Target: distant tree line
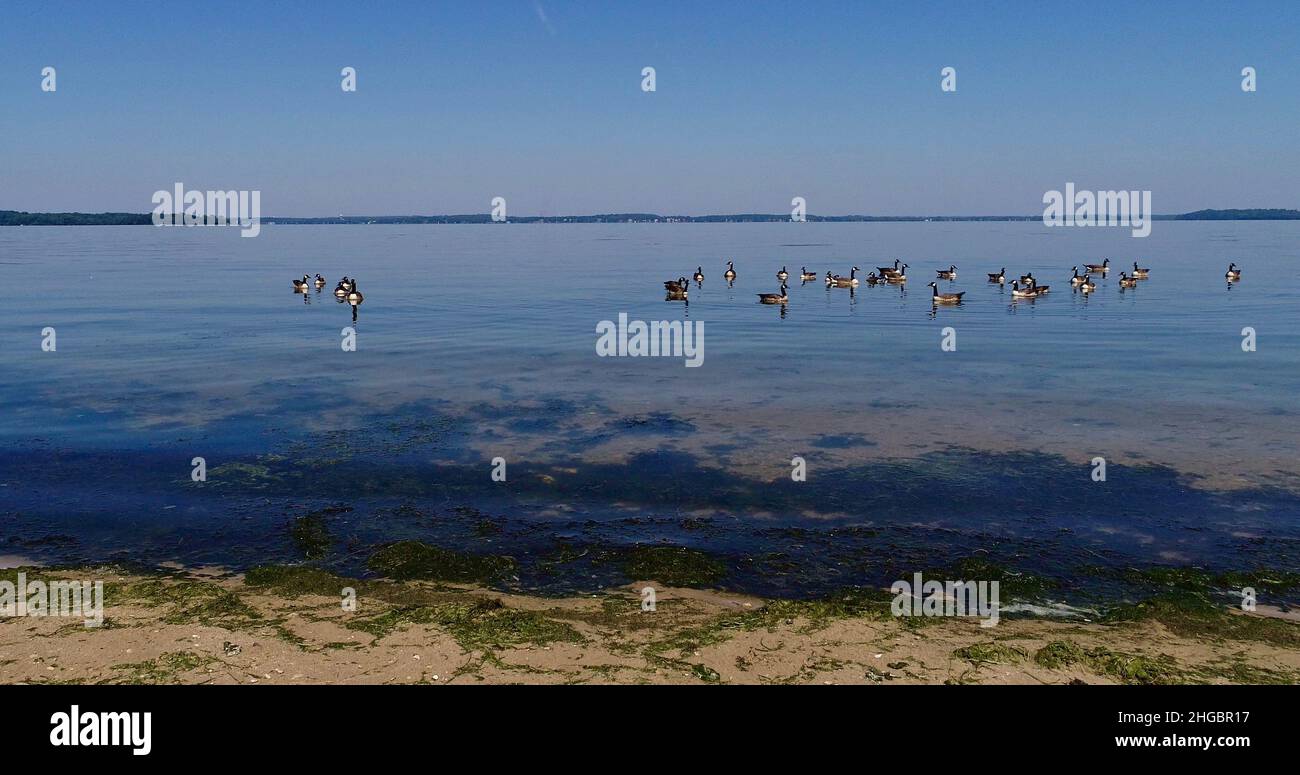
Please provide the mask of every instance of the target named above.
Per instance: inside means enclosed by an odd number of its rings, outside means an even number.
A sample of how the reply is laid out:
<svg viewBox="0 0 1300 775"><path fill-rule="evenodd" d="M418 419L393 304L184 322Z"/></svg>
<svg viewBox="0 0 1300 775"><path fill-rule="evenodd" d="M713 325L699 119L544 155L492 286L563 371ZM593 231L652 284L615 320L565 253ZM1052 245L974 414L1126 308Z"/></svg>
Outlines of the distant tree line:
<svg viewBox="0 0 1300 775"><path fill-rule="evenodd" d="M1205 209L1176 216L1176 220L1295 220L1300 219L1300 211L1292 209L1238 209L1216 210Z"/></svg>
<svg viewBox="0 0 1300 775"><path fill-rule="evenodd" d="M0 210L0 225L144 225L153 223L151 214L117 213L32 213L16 211Z"/></svg>

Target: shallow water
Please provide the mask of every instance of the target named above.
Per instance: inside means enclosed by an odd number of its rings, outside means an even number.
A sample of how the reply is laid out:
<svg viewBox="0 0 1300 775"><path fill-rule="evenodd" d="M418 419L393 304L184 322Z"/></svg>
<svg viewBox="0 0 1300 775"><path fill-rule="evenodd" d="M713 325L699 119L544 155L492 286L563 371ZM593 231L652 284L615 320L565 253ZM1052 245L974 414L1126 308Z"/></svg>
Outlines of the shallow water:
<svg viewBox="0 0 1300 775"><path fill-rule="evenodd" d="M730 587L798 594L863 583L977 552L1055 569L1094 564L1199 563L1216 567L1300 566L1300 466L1297 461L1300 313L1289 286L1300 222L1156 222L1148 239L1132 239L1126 229L1047 228L1031 223L522 225L494 226L265 226L257 239L241 239L236 230L133 227L8 228L0 231L0 268L12 296L0 332L7 370L0 384L2 540L35 557L249 564L302 557L286 526L293 516L340 503L354 510L330 517L337 565L355 567L376 542L411 536L472 550L546 558L573 545L614 546L662 541L698 546L728 559ZM681 358L597 358L595 326L619 316L705 322L705 363L688 369ZM754 294L777 290L775 271L871 269L899 257L911 264L909 284L843 290L793 282L786 309L759 305ZM540 560L524 566L519 583L540 588L618 583L617 572ZM1001 267L1053 285L1047 298L1018 302L984 277ZM352 313L328 292L346 272L367 296L358 313L356 353L339 348ZM1090 298L1070 292L1070 267L1106 256L1115 268ZM932 309L926 282L951 262L959 278L940 289L967 291L961 307ZM665 302L661 283L699 266L707 277L686 302ZM323 294L294 295L289 279L318 271L331 280ZM1116 278L1135 260L1153 269L1151 279L1121 293ZM207 458L209 482L189 482L191 457ZM1229 260L1245 268L1245 281L1230 287L1221 278ZM1110 461L1107 483L1088 478L1095 455ZM790 459L808 460L808 482L790 482ZM490 459L508 460L509 481L492 483ZM41 352L41 330L57 330L57 352ZM1257 331L1258 351L1242 352L1242 328ZM939 349L945 326L956 330L957 352ZM729 258L740 275L732 288L720 279Z"/></svg>

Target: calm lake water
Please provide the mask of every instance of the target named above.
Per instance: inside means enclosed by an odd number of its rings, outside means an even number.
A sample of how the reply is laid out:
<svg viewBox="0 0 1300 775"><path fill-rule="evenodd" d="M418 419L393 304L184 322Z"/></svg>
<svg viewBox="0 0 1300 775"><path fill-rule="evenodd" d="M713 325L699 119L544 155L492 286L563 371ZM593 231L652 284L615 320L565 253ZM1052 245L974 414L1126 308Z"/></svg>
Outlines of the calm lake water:
<svg viewBox="0 0 1300 775"><path fill-rule="evenodd" d="M523 225L491 226L264 226L260 238L242 239L237 230L133 227L13 227L0 230L0 271L10 292L0 329L5 365L0 398L0 552L47 561L108 559L246 565L305 558L356 572L376 544L409 536L468 551L512 554L522 563L513 585L550 591L627 582L609 556L628 546L671 542L715 554L729 567L724 586L763 593L814 594L852 584L874 584L972 555L1064 578L1129 565L1198 564L1213 568L1300 568L1300 410L1300 303L1293 294L1300 222L1155 222L1150 238L1132 239L1127 229L1046 228L1036 223ZM704 321L704 364L687 369L681 358L599 358L595 326L622 313L631 319ZM777 269L864 273L897 257L911 264L907 286L860 286L855 292L792 280L786 309L757 304L756 293L777 291ZM358 313L356 352L339 347L352 312L329 293L343 273L356 277L366 298ZM1020 302L985 277L1002 267L1053 286L1045 298ZM1111 257L1112 272L1089 297L1071 292L1070 267ZM933 309L926 283L951 263L959 276L939 289L966 291L961 307ZM662 283L701 266L707 279L684 302L665 301ZM318 514L330 548L319 558L291 527L305 514ZM319 271L330 281L321 294L294 294L289 280ZM1137 260L1152 278L1121 292L1117 276ZM1244 268L1244 280L1231 287L1222 279L1229 260ZM195 456L207 460L208 482L189 481ZM807 482L790 481L792 457L807 460ZM507 460L507 482L491 481L491 459ZM1107 459L1107 481L1092 482L1092 458ZM40 348L46 326L57 331L57 352ZM728 258L740 274L732 288L721 279ZM1257 351L1241 349L1246 326L1256 330ZM956 333L956 352L939 347L948 326Z"/></svg>

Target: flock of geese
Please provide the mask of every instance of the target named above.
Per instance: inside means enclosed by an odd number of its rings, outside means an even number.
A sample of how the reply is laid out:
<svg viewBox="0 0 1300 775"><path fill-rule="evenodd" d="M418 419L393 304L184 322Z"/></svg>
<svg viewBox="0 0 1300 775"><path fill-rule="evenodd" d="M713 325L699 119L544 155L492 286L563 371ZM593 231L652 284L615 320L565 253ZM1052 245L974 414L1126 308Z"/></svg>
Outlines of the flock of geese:
<svg viewBox="0 0 1300 775"><path fill-rule="evenodd" d="M862 281L869 285L886 284L906 284L909 265L896 259L892 267L878 267L861 281L856 277L860 269L854 265L848 276L835 275L828 270L823 278L827 288L856 288ZM1101 264L1086 264L1081 275L1078 266L1073 267L1073 274L1069 279L1072 289L1085 294L1093 293L1098 287L1092 278L1094 274L1105 277L1110 270L1110 258L1105 258ZM1011 287L1012 297L1016 299L1034 299L1048 293L1051 286L1039 284L1031 272L1012 280ZM777 293L757 293L759 302L765 304L788 304L788 270L784 266L775 274L781 285ZM1122 271L1119 278L1119 289L1135 288L1140 280L1149 279L1151 270L1134 262L1132 272ZM664 282L668 300L688 300L689 283L683 275L677 279ZM941 293L935 280L927 284L932 290L932 304L961 304L965 292ZM956 281L958 267L950 264L949 268L936 270L937 279ZM1224 275L1229 284L1240 281L1242 272L1235 263L1231 263ZM987 273L988 283L1003 285L1008 281L1004 266L996 273ZM802 284L818 281L819 275L801 266L800 279ZM731 285L737 277L733 261L728 261L723 277ZM698 267L692 278L698 287L702 287L704 277L702 267Z"/></svg>
<svg viewBox="0 0 1300 775"><path fill-rule="evenodd" d="M1099 274L1105 277L1110 270L1110 259L1106 257L1101 264L1085 264L1083 275L1075 265L1070 280L1071 287L1084 294L1093 293L1097 286L1091 275ZM909 265L896 259L892 267L879 267L865 276L864 281L869 285L906 283ZM1051 286L1039 284L1031 272L1011 281L1012 298L1033 299L1048 293ZM354 279L344 276L333 291L335 298L352 306L354 319L357 307L365 300ZM788 304L788 270L784 266L775 274L781 285L777 293L757 293L759 302L765 304ZM847 276L837 275L827 271L823 279L827 288L855 288L861 283L856 274L861 270L855 265ZM1121 272L1119 279L1120 290L1136 287L1139 280L1149 279L1151 270L1134 262L1131 276L1127 271ZM301 280L291 280L296 293L308 294L313 288L319 293L328 282L318 272L314 279L305 273ZM684 275L677 279L664 282L668 300L687 300L690 284ZM927 284L932 290L932 304L960 304L966 292L941 293L935 280ZM953 281L957 279L957 267L950 264L949 268L936 270L937 279ZM1004 285L1008 277L1004 266L996 273L987 273L988 283ZM1231 262L1224 276L1229 283L1240 281L1243 271ZM730 286L737 277L733 261L728 261L723 276ZM816 282L819 276L801 266L800 283ZM691 278L700 288L705 278L700 265Z"/></svg>
<svg viewBox="0 0 1300 775"><path fill-rule="evenodd" d="M333 293L339 303L347 302L352 308L353 319L356 319L358 306L364 301L364 297L358 289L356 280L345 275L338 283ZM327 284L326 279L317 272L314 279L305 273L301 280L296 279L292 280L293 292L308 295L313 288L318 294Z"/></svg>

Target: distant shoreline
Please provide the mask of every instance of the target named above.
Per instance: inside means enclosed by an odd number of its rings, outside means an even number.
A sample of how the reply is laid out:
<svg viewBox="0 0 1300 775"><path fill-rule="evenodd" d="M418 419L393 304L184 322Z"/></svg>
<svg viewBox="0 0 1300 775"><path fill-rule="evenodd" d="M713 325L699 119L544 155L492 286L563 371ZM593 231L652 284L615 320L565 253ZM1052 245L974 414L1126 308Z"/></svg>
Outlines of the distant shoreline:
<svg viewBox="0 0 1300 775"><path fill-rule="evenodd" d="M782 214L743 214L688 216L645 213L605 214L564 216L513 216L506 219L506 223L584 224L641 223L763 223L790 222L790 216ZM495 223L489 213L456 215L352 216L292 218L284 217L262 217L262 224L303 225L403 225L488 224ZM152 213L31 213L23 211L0 210L0 226L51 225L153 225ZM1042 221L1042 215L932 216L882 216L860 215L823 216L808 214L805 219L809 222L833 223L856 222L871 223L894 222L1021 222ZM1207 209L1187 213L1150 216L1153 220L1198 221L1300 220L1300 209Z"/></svg>

